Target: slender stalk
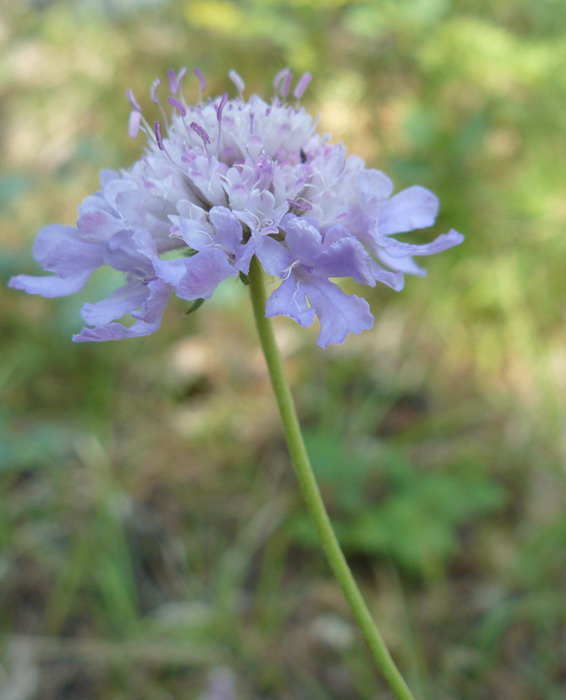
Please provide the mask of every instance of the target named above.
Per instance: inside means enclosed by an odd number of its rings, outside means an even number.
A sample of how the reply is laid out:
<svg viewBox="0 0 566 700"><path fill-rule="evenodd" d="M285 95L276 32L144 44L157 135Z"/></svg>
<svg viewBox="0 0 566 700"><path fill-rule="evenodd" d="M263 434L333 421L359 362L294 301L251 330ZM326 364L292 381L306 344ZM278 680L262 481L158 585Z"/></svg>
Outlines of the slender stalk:
<svg viewBox="0 0 566 700"><path fill-rule="evenodd" d="M398 700L415 700L396 666L364 601L341 549L330 522L305 446L290 389L288 385L270 321L265 316L266 298L262 270L254 255L250 268L249 279L253 309L257 328L280 413L290 454L305 502L316 527L328 561L379 668L384 678Z"/></svg>

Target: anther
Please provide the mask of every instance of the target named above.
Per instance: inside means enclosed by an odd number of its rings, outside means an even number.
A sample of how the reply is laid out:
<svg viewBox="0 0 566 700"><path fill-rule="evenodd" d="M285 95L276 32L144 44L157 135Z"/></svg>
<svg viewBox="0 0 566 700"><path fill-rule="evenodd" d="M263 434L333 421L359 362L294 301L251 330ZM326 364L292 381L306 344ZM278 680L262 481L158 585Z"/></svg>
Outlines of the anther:
<svg viewBox="0 0 566 700"><path fill-rule="evenodd" d="M291 72L289 71L285 77L281 88L281 95L283 99L286 99L290 88L292 76Z"/></svg>
<svg viewBox="0 0 566 700"><path fill-rule="evenodd" d="M287 77L286 76L290 74L290 69L288 68L284 68L284 69L278 72L274 79L273 84L274 89L276 93L279 89L279 86L282 80L283 80Z"/></svg>
<svg viewBox="0 0 566 700"><path fill-rule="evenodd" d="M222 117L222 113L227 101L228 101L228 93L224 93L221 98L220 102L217 109L217 119L220 123Z"/></svg>
<svg viewBox="0 0 566 700"><path fill-rule="evenodd" d="M199 82L201 92L204 92L206 90L207 84L206 80L203 73L202 72L198 67L194 67L193 71L197 78Z"/></svg>
<svg viewBox="0 0 566 700"><path fill-rule="evenodd" d="M157 78L153 83L151 89L151 99L154 103L159 105L160 103L159 99L157 95L157 90L160 86L161 82L160 78Z"/></svg>
<svg viewBox="0 0 566 700"><path fill-rule="evenodd" d="M160 150L165 151L165 148L163 142L161 130L161 125L159 121L154 122L154 130L157 143L158 146Z"/></svg>
<svg viewBox="0 0 566 700"><path fill-rule="evenodd" d="M182 117L186 117L186 110L184 106L176 99L173 97L168 97L168 102L180 113Z"/></svg>
<svg viewBox="0 0 566 700"><path fill-rule="evenodd" d="M204 128L194 121L189 124L190 128L198 134L205 144L210 144L211 140L208 134Z"/></svg>
<svg viewBox="0 0 566 700"><path fill-rule="evenodd" d="M230 79L235 86L241 97L245 88L245 84L243 80L239 74L234 70L230 70L228 74Z"/></svg>
<svg viewBox="0 0 566 700"><path fill-rule="evenodd" d="M294 90L293 95L296 99L301 99L304 93L312 79L312 75L307 72L301 77L296 86Z"/></svg>
<svg viewBox="0 0 566 700"><path fill-rule="evenodd" d="M129 102L133 110L138 111L136 112L141 112L141 108L138 103L131 89L127 89L129 90L126 90L126 95Z"/></svg>
<svg viewBox="0 0 566 700"><path fill-rule="evenodd" d="M172 69L168 69L167 73L169 84L170 92L174 95L178 93L180 89L182 79L186 73L187 69L184 67L177 73Z"/></svg>
<svg viewBox="0 0 566 700"><path fill-rule="evenodd" d="M302 202L298 200L294 200L290 199L288 200L287 200L290 207L291 208L296 209L300 211L307 211L311 209L311 205L307 202Z"/></svg>

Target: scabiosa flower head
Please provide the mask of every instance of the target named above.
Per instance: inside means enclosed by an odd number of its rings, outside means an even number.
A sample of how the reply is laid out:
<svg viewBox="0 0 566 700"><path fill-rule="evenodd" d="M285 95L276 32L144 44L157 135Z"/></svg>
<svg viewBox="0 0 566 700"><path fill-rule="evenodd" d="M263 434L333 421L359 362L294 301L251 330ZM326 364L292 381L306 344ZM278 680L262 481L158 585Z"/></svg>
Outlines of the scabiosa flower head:
<svg viewBox="0 0 566 700"><path fill-rule="evenodd" d="M89 326L72 338L76 341L101 341L146 335L157 330L171 294L190 301L210 298L218 284L229 277L246 276L254 254L268 274L281 281L267 301L266 316L284 315L307 327L318 317L320 324L319 346L342 342L349 333L358 333L373 326L373 317L365 299L344 293L332 279L347 277L373 287L378 281L400 291L405 273L425 275L413 257L437 253L460 243L464 236L452 230L421 246L400 241L394 235L430 226L436 218L439 200L427 189L415 185L394 195L392 181L380 171L365 168L364 162L317 131L317 122L299 103L312 77L307 73L294 84L289 68L279 72L273 83L275 95L268 103L256 95L244 100L245 83L234 70L228 74L239 95L203 99L207 83L200 69L194 68L200 98L194 106L187 101L183 87L186 70L168 72L166 85L157 78L149 93L160 118L148 121L131 90L126 93L132 109L127 130L133 139L143 130L148 142L143 157L127 170L101 172L101 190L82 201L76 226L47 226L39 232L33 250L36 261L53 275L41 278L23 275L12 278L9 286L46 297L66 296L80 290L94 270L105 264L125 274L125 284L105 299L83 307L81 315ZM135 320L129 327L116 322L127 313Z"/></svg>

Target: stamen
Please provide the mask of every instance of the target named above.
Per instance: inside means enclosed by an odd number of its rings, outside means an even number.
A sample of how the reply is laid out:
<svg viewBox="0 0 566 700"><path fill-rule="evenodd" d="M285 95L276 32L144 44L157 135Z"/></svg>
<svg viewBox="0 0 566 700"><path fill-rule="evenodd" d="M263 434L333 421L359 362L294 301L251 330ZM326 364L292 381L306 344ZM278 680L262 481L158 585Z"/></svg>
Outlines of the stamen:
<svg viewBox="0 0 566 700"><path fill-rule="evenodd" d="M159 87L161 83L161 79L157 78L153 83L151 89L151 99L154 103L159 105L160 103L159 99L157 95L157 90Z"/></svg>
<svg viewBox="0 0 566 700"><path fill-rule="evenodd" d="M165 151L165 148L163 142L161 130L161 125L159 121L154 122L154 130L157 143L158 146L160 150Z"/></svg>
<svg viewBox="0 0 566 700"><path fill-rule="evenodd" d="M241 97L243 92L245 88L245 84L243 80L239 74L234 70L230 70L228 74L231 81L232 81Z"/></svg>
<svg viewBox="0 0 566 700"><path fill-rule="evenodd" d="M160 112L164 123L167 129L169 126L169 122L168 117L163 107L157 94L157 91L161 83L161 79L157 78L153 83L151 89L151 100L159 106Z"/></svg>
<svg viewBox="0 0 566 700"><path fill-rule="evenodd" d="M181 88L181 83L183 79L187 72L187 68L186 67L182 67L177 74L176 78L178 89L177 87L178 92Z"/></svg>
<svg viewBox="0 0 566 700"><path fill-rule="evenodd" d="M208 134L204 128L194 121L189 124L190 128L198 134L205 144L210 144L211 140Z"/></svg>
<svg viewBox="0 0 566 700"><path fill-rule="evenodd" d="M301 290L302 285L300 281L297 281L296 289L295 290L292 296L293 302L295 303L296 307L301 314L302 311L301 307L297 299L297 297Z"/></svg>
<svg viewBox="0 0 566 700"><path fill-rule="evenodd" d="M312 75L307 72L301 77L296 86L294 90L293 95L296 99L301 99L304 93L312 79Z"/></svg>
<svg viewBox="0 0 566 700"><path fill-rule="evenodd" d="M182 78L183 78L187 71L186 67L182 67L177 74L173 69L168 69L167 74L169 83L170 91L173 95L177 94L180 90Z"/></svg>
<svg viewBox="0 0 566 700"><path fill-rule="evenodd" d="M130 112L128 132L131 138L136 138L138 134L140 126L141 118L141 112L135 109Z"/></svg>
<svg viewBox="0 0 566 700"><path fill-rule="evenodd" d="M273 86L276 93L278 92L281 81L285 79L288 74L290 73L290 69L287 67L277 73L273 82Z"/></svg>
<svg viewBox="0 0 566 700"><path fill-rule="evenodd" d="M244 211L252 217L255 221L256 230L257 229L261 229L262 227L260 218L255 213L251 211L247 208L244 208Z"/></svg>
<svg viewBox="0 0 566 700"><path fill-rule="evenodd" d="M165 155L165 156L178 171L184 176L186 176L186 168L182 165L174 160L165 146L162 134L162 126L160 122L156 121L153 128L153 134L158 147ZM189 187L194 195L199 199L199 194L197 193L189 182ZM148 136L152 133L150 128L142 117L142 122L148 126L146 132ZM182 120L186 128L186 121ZM181 155L181 162L183 162L183 158Z"/></svg>
<svg viewBox="0 0 566 700"><path fill-rule="evenodd" d="M224 93L221 98L220 102L217 109L217 119L220 123L222 117L222 113L227 101L229 96L228 93Z"/></svg>
<svg viewBox="0 0 566 700"><path fill-rule="evenodd" d="M207 84L206 80L202 72L198 67L194 67L193 71L197 78L199 82L201 92L204 92L206 90Z"/></svg>
<svg viewBox="0 0 566 700"><path fill-rule="evenodd" d="M294 260L284 271L283 274L282 279L285 280L289 278L294 268L301 264L299 259L296 259L298 260Z"/></svg>
<svg viewBox="0 0 566 700"><path fill-rule="evenodd" d="M186 117L186 110L184 106L176 99L173 97L168 97L168 102L179 112L182 117Z"/></svg>
<svg viewBox="0 0 566 700"><path fill-rule="evenodd" d="M142 111L131 89L127 89L129 90L126 90L126 95L129 102L133 110L140 112Z"/></svg>
<svg viewBox="0 0 566 700"><path fill-rule="evenodd" d="M176 72L172 69L167 69L167 75L169 83L170 92L175 95L178 89L177 77Z"/></svg>
<svg viewBox="0 0 566 700"><path fill-rule="evenodd" d="M289 206L300 211L308 211L313 207L305 199L303 204L298 198L294 200L290 199L288 201Z"/></svg>
<svg viewBox="0 0 566 700"><path fill-rule="evenodd" d="M292 76L291 72L289 71L287 75L285 76L281 89L281 97L286 100L290 88Z"/></svg>

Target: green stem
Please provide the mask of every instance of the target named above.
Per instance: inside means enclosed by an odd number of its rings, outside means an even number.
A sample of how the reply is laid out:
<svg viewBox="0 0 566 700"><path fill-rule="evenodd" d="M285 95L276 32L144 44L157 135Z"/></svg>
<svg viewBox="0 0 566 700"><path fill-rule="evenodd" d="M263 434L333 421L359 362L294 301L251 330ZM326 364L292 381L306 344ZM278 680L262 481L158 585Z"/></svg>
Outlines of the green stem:
<svg viewBox="0 0 566 700"><path fill-rule="evenodd" d="M344 556L329 520L305 446L290 389L286 379L280 355L270 321L265 315L266 297L261 267L254 255L251 263L249 279L253 309L257 328L280 413L290 454L307 507L316 526L321 542L329 563L383 676L398 700L415 700L396 666L364 601Z"/></svg>

